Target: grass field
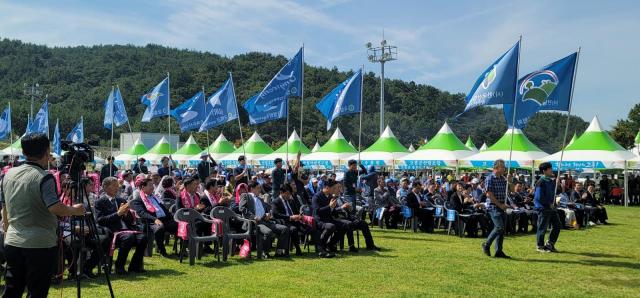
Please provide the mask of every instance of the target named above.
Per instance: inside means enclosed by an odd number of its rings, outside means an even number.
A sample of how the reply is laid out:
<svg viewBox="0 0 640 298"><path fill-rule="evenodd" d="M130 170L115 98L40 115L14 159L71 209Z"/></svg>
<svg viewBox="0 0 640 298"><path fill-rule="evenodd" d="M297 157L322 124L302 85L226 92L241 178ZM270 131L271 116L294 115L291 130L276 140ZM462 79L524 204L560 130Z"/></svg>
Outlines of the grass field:
<svg viewBox="0 0 640 298"><path fill-rule="evenodd" d="M414 233L407 231L374 229L375 242L384 249L376 254L362 251L357 254L346 253L333 259L317 259L313 253L287 260L278 259L243 261L235 257L224 263L218 262L211 256L206 256L194 266L158 257L145 258L147 274L122 277L112 276L116 297L215 297L219 296L266 297L352 297L477 296L632 297L640 297L640 208L608 207L611 224L578 231L562 230L557 246L559 254L543 254L536 252L534 235L510 236L505 239L505 252L514 258L510 260L489 258L482 254L480 245L483 240L449 236L439 231L433 234ZM103 277L95 281L83 282L83 295L89 297L108 297L108 290ZM64 285L50 288L50 296L75 297L75 283L66 280Z"/></svg>

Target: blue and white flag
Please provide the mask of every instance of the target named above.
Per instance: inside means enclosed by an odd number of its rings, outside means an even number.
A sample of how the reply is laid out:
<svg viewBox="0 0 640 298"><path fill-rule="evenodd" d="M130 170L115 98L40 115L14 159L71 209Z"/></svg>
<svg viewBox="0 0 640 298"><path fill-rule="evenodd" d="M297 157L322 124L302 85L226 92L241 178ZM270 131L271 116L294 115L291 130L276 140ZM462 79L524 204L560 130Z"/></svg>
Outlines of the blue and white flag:
<svg viewBox="0 0 640 298"><path fill-rule="evenodd" d="M169 109L169 92L168 77L163 80L146 94L141 97L141 102L147 106L142 118L141 122L150 122L151 119L163 116L168 116L170 112Z"/></svg>
<svg viewBox="0 0 640 298"><path fill-rule="evenodd" d="M67 136L67 141L71 141L74 143L82 143L84 142L83 123L83 117L81 117L80 121L77 123Z"/></svg>
<svg viewBox="0 0 640 298"><path fill-rule="evenodd" d="M333 89L333 90L323 97L321 101L316 104L317 108L327 120L327 130L331 130L332 121L339 116L361 112L362 78L362 70L358 70L356 73Z"/></svg>
<svg viewBox="0 0 640 298"><path fill-rule="evenodd" d="M122 125L128 121L128 118L124 104L123 99L120 92L119 87L117 87L111 91L107 100L105 103L105 114L104 118L103 125L106 129L112 129L112 122L114 127L117 127Z"/></svg>
<svg viewBox="0 0 640 298"><path fill-rule="evenodd" d="M173 116L179 124L182 133L183 132L199 129L205 118L205 97L204 92L200 91L194 95L194 96L177 107L171 111L171 116Z"/></svg>
<svg viewBox="0 0 640 298"><path fill-rule="evenodd" d="M280 70L265 87L262 91L245 103L243 106L248 112L251 124L257 124L286 117L287 113L288 98L291 96L301 96L302 90L303 54L302 47L297 54L284 66Z"/></svg>
<svg viewBox="0 0 640 298"><path fill-rule="evenodd" d="M238 118L238 113L233 81L231 75L226 82L213 94L208 98L207 112L207 116L198 130L201 132L220 125Z"/></svg>
<svg viewBox="0 0 640 298"><path fill-rule="evenodd" d="M29 126L28 133L42 133L48 136L49 135L48 106L48 99L45 99L43 104Z"/></svg>
<svg viewBox="0 0 640 298"><path fill-rule="evenodd" d="M541 69L530 73L526 75L518 81L517 102L515 120L515 128L521 129L525 127L530 117L541 110L569 111L571 92L577 59L577 52L572 54L550 64L545 66ZM509 127L512 127L513 115L513 104L504 104L503 109L505 119Z"/></svg>
<svg viewBox="0 0 640 298"><path fill-rule="evenodd" d="M477 80L468 94L465 100L466 106L463 113L471 109L479 106L488 105L506 104L514 102L517 78L520 43L519 41L515 45L488 67Z"/></svg>
<svg viewBox="0 0 640 298"><path fill-rule="evenodd" d="M11 109L9 105L3 112L0 116L0 139L4 139L10 136L10 134L12 129L11 116Z"/></svg>
<svg viewBox="0 0 640 298"><path fill-rule="evenodd" d="M61 151L62 153L61 146L61 140L60 136L59 123L58 119L56 119L56 124L54 129L53 144L53 153L58 154L56 155L61 156Z"/></svg>

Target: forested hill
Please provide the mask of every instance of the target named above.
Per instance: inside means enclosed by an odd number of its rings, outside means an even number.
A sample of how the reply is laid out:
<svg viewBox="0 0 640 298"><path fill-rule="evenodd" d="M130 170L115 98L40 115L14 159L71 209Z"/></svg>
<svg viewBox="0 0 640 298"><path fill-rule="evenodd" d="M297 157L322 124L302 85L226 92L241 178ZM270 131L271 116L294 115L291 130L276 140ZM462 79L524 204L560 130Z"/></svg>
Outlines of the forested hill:
<svg viewBox="0 0 640 298"><path fill-rule="evenodd" d="M50 108L50 126L53 131L56 117L60 119L61 133L63 138L83 114L85 121L85 137L108 145L110 131L103 128L103 105L113 85L120 85L133 131L167 132L167 119L155 119L150 123L140 123L144 109L139 97L164 78L168 71L171 76L171 106L175 107L204 87L209 94L217 89L232 71L238 100L241 104L259 91L287 61L288 57L255 52L238 55L230 58L211 53L177 49L156 45L142 47L127 45L109 45L54 48L5 39L0 41L0 108L11 101L14 133L24 133L31 102L23 93L23 84L38 82L45 93L49 94ZM452 94L427 85L397 80L388 80L385 87L386 121L403 144L421 144L426 136L430 140L446 119L463 143L469 134L478 147L484 142L490 145L507 130L501 109L483 108L472 111L454 121L452 117L464 109L464 94ZM304 83L304 112L303 141L310 147L318 140L321 144L331 136L326 130L326 121L314 106L323 96L353 72L340 72L335 68L306 65ZM559 149L564 128L564 116L557 113L537 113L525 130L525 134L542 149L550 153ZM379 78L368 72L364 79L363 148L371 144L378 136ZM286 139L286 120L274 121L257 126L248 126L246 114L241 108L241 118L246 136L257 129L264 140L275 147ZM340 127L345 137L357 145L358 133L358 115L340 117L334 123L334 127ZM209 133L214 138L222 130L229 140L240 140L237 122L231 122ZM290 128L300 129L300 98L292 98L290 105ZM581 133L588 124L580 117L572 117L569 131ZM204 134L194 133L201 145L206 143ZM36 100L35 111L40 108L44 95ZM179 133L177 123L172 120L172 133ZM117 129L116 133L126 130L124 126ZM189 134L182 134L182 141L187 138Z"/></svg>

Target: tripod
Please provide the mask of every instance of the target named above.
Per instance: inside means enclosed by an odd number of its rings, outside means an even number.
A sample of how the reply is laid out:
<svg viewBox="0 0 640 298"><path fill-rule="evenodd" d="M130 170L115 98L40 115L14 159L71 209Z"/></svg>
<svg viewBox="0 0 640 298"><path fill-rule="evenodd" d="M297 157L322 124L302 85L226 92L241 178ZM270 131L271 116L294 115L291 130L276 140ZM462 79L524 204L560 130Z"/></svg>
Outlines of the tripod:
<svg viewBox="0 0 640 298"><path fill-rule="evenodd" d="M87 211L84 216L74 216L70 218L71 238L71 244L76 246L77 256L77 262L75 275L76 281L77 297L81 297L81 277L84 270L87 250L85 240L88 237L91 242L96 244L95 251L99 256L99 268L105 273L105 277L110 293L110 297L114 297L113 290L110 279L110 269L107 260L107 255L102 249L97 226L93 212L93 208L86 192L86 181L82 179L80 173L78 173L74 185L71 185L73 196L73 203L82 203L85 207ZM89 231L85 234L85 228ZM76 235L75 231L78 231L78 235ZM76 188L74 193L73 188Z"/></svg>

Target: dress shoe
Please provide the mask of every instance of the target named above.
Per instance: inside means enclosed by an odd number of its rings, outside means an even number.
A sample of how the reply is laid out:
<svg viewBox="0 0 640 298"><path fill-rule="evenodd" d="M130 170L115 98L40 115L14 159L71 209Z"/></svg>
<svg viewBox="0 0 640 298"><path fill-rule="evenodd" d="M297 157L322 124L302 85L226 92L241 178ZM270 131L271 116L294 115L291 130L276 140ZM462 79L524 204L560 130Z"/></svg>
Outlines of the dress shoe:
<svg viewBox="0 0 640 298"><path fill-rule="evenodd" d="M483 241L482 245L482 249L485 255L490 256L491 256L490 247L487 246L485 241L484 243Z"/></svg>
<svg viewBox="0 0 640 298"><path fill-rule="evenodd" d="M369 247L365 248L370 251L381 251L381 248L374 245L375 246Z"/></svg>
<svg viewBox="0 0 640 298"><path fill-rule="evenodd" d="M493 256L496 258L500 258L508 259L512 258L504 253L505 252L500 251L499 252L495 252L497 253Z"/></svg>
<svg viewBox="0 0 640 298"><path fill-rule="evenodd" d="M116 268L115 270L115 274L120 275L128 275L128 272L123 268Z"/></svg>
<svg viewBox="0 0 640 298"><path fill-rule="evenodd" d="M349 251L353 253L358 253L359 250L354 246L349 246Z"/></svg>

